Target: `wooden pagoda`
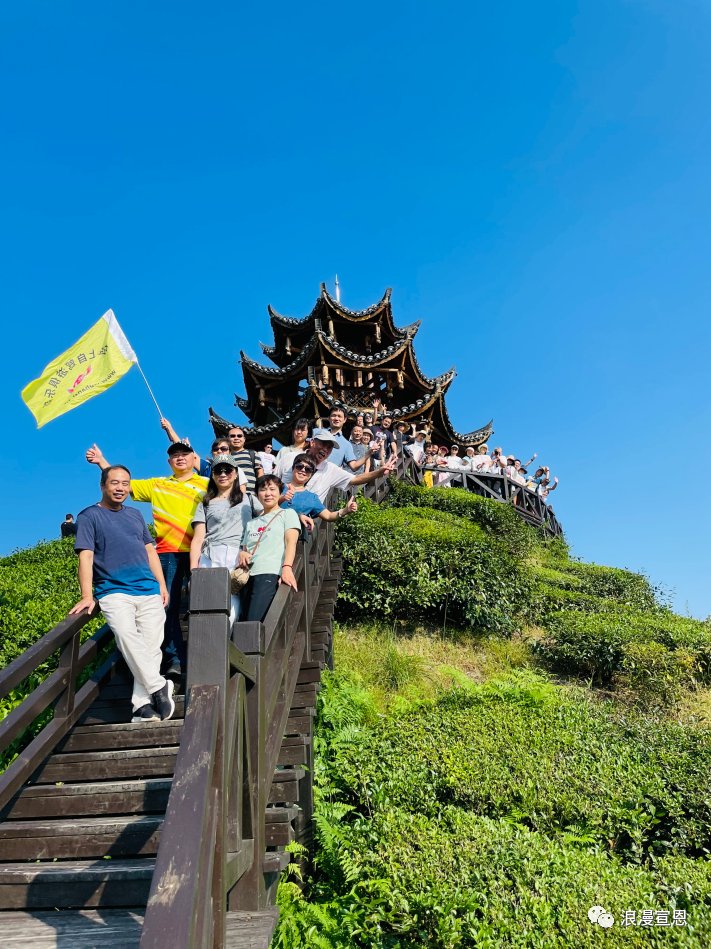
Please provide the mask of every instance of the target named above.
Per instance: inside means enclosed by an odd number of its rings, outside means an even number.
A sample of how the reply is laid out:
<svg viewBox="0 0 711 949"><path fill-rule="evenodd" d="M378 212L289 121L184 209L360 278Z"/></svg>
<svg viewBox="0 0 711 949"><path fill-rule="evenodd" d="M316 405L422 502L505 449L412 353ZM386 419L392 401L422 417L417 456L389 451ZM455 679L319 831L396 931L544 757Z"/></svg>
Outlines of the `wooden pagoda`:
<svg viewBox="0 0 711 949"><path fill-rule="evenodd" d="M273 365L261 365L240 352L246 397L235 396L235 403L249 419L251 426L244 426L247 445L258 448L272 439L289 445L294 421L303 417L310 420L328 415L333 406L344 408L348 416L372 410L375 399L384 404L395 420L429 424L433 440L440 444L456 444L475 447L485 442L493 432L492 423L465 434L453 428L443 399L456 374L454 368L431 379L421 371L412 345L421 321L399 328L394 323L389 288L378 303L359 311L350 310L332 298L322 283L320 294L311 313L303 319L285 317L268 307L275 344L260 346ZM223 436L234 423L220 417L210 407L210 417L216 436Z"/></svg>

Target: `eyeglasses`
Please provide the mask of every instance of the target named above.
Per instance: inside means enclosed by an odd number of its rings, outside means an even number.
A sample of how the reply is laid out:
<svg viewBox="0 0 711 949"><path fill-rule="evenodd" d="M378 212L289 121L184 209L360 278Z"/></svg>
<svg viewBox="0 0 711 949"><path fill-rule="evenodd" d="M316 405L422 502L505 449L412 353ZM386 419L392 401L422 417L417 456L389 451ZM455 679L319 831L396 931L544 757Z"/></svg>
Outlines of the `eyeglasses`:
<svg viewBox="0 0 711 949"><path fill-rule="evenodd" d="M229 438L235 440L240 440L244 439L245 436L242 434L233 434L235 435L230 435Z"/></svg>
<svg viewBox="0 0 711 949"><path fill-rule="evenodd" d="M229 453L229 446L227 445L219 445L215 450L216 452L221 453Z"/></svg>
<svg viewBox="0 0 711 949"><path fill-rule="evenodd" d="M220 468L213 469L213 473L217 476L224 475L228 475L235 471L235 469L230 467L218 467Z"/></svg>
<svg viewBox="0 0 711 949"><path fill-rule="evenodd" d="M315 468L302 463L293 466L293 470L309 473L314 473Z"/></svg>

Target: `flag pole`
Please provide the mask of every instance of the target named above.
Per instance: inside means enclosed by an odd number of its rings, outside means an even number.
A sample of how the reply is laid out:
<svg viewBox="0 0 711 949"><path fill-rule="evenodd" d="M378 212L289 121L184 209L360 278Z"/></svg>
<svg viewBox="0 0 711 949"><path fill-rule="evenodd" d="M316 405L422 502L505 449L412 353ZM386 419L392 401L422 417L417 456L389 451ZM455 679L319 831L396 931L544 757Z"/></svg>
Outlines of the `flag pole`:
<svg viewBox="0 0 711 949"><path fill-rule="evenodd" d="M151 388L137 358L135 363L144 381L149 393L151 398L155 405L160 417L163 418L163 414L159 406Z"/></svg>

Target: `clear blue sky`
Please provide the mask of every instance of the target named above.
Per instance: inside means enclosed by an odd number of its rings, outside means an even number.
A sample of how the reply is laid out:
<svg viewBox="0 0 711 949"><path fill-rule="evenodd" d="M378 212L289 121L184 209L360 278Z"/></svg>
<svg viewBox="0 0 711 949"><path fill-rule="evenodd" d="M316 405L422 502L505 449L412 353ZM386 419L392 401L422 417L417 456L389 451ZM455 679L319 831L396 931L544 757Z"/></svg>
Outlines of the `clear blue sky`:
<svg viewBox="0 0 711 949"><path fill-rule="evenodd" d="M509 2L309 4L57 3L25 1L0 11L2 229L0 251L7 509L0 553L57 534L60 520L98 498L96 471L82 460L91 441L144 477L166 471L164 434L135 369L112 390L39 431L19 397L20 388L112 306L169 419L203 449L209 446L208 405L233 418L233 394L243 392L238 351L260 358L258 340L271 341L265 305L297 317L311 310L321 281L340 275L344 303L355 308L371 304L390 285L399 323L423 319L415 350L430 375L458 366L448 405L455 424L462 431L496 419L496 442L524 457L535 449L561 480L554 501L577 556L642 570L676 592L676 607L702 617L711 613L709 570L709 303L711 10L704 0Z"/></svg>

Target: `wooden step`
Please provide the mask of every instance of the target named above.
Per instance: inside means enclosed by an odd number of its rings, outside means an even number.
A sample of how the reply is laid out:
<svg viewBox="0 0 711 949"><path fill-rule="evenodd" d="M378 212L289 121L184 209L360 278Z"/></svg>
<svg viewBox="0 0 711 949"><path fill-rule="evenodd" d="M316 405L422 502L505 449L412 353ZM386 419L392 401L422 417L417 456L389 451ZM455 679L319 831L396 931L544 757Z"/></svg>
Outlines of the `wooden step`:
<svg viewBox="0 0 711 949"><path fill-rule="evenodd" d="M131 723L132 711L130 701L111 699L103 699L100 695L79 722L80 726L94 724ZM183 719L185 698L181 695L174 696L176 707L175 713L172 720ZM148 727L141 723L137 723L142 727Z"/></svg>
<svg viewBox="0 0 711 949"><path fill-rule="evenodd" d="M121 909L108 910L71 910L48 912L24 912L12 911L3 913L0 919L2 926L2 943L3 949L52 949L67 947L74 949L94 949L98 947L117 949L138 949L143 921L143 911Z"/></svg>
<svg viewBox="0 0 711 949"><path fill-rule="evenodd" d="M226 949L268 949L278 920L279 910L274 907L269 909L257 912L246 912L234 911L226 913Z"/></svg>
<svg viewBox="0 0 711 949"><path fill-rule="evenodd" d="M57 750L61 752L70 752L136 748L179 745L184 721L172 719L165 722L100 724L77 726Z"/></svg>
<svg viewBox="0 0 711 949"><path fill-rule="evenodd" d="M101 860L29 863L25 862L0 864L0 909L23 909L105 907L134 907L146 904L155 863L154 857L129 860Z"/></svg>
<svg viewBox="0 0 711 949"><path fill-rule="evenodd" d="M280 873L288 866L291 861L291 857L290 853L282 851L272 851L265 853L262 864L263 873Z"/></svg>
<svg viewBox="0 0 711 949"><path fill-rule="evenodd" d="M293 768L291 769L279 770L275 771L269 794L268 803L273 804L294 804L298 802L299 798L299 781L304 777L305 773L304 769Z"/></svg>
<svg viewBox="0 0 711 949"><path fill-rule="evenodd" d="M172 782L172 778L153 778L142 780L130 780L114 782L52 784L28 786L22 789L2 815L9 820L63 817L77 817L94 815L164 813L166 808Z"/></svg>
<svg viewBox="0 0 711 949"><path fill-rule="evenodd" d="M311 742L307 736L303 735L284 737L283 739L278 758L279 765L302 765L306 764L308 756L308 752Z"/></svg>
<svg viewBox="0 0 711 949"><path fill-rule="evenodd" d="M77 860L92 857L124 857L141 855L152 855L156 853L163 816L103 817L70 819L25 821L19 820L0 823L0 860L15 861L22 859L34 860L63 859Z"/></svg>
<svg viewBox="0 0 711 949"><path fill-rule="evenodd" d="M177 747L172 747L53 754L38 770L33 777L32 784L44 784L58 782L95 782L101 780L113 780L121 778L141 778L167 776L173 775L177 751Z"/></svg>
<svg viewBox="0 0 711 949"><path fill-rule="evenodd" d="M298 674L297 685L301 685L314 682L319 682L324 665L322 662L315 660L302 663Z"/></svg>
<svg viewBox="0 0 711 949"><path fill-rule="evenodd" d="M312 732L315 710L314 708L300 710L300 714L290 714L285 729L284 736L287 737L302 735L310 736Z"/></svg>

